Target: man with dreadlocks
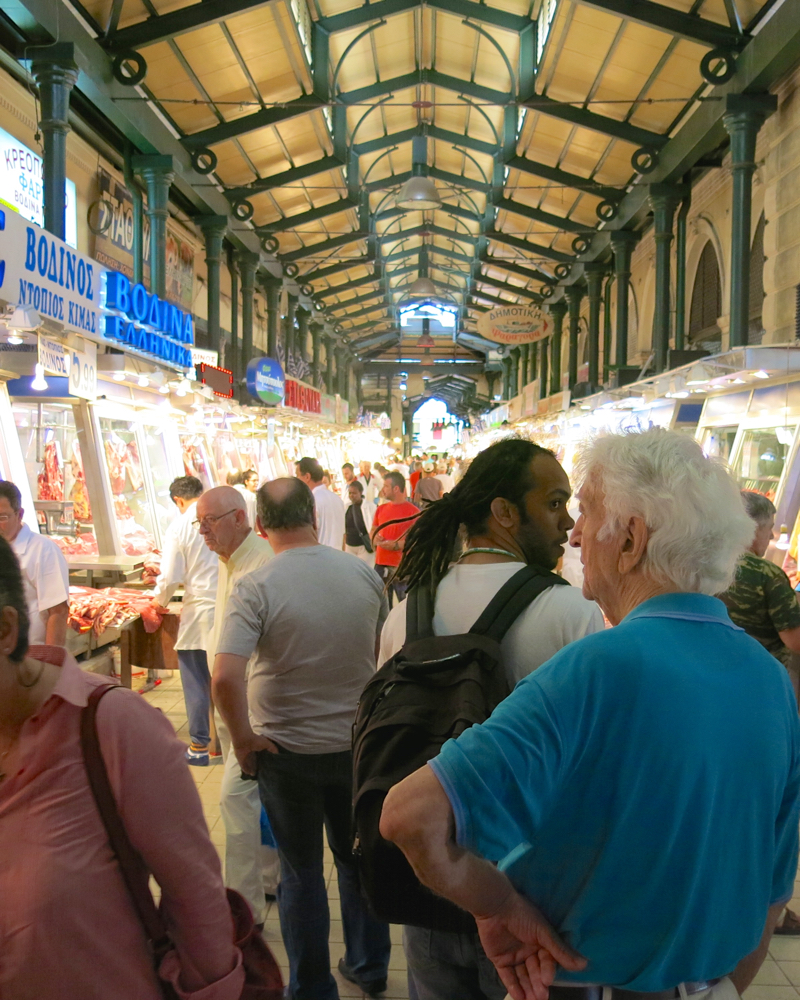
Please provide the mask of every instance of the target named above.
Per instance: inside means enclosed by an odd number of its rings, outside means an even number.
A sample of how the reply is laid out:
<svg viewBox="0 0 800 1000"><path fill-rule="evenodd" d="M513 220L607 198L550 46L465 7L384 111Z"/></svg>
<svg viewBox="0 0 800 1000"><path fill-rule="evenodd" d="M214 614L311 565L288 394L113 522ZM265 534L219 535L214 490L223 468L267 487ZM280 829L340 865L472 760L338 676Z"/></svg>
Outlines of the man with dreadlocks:
<svg viewBox="0 0 800 1000"><path fill-rule="evenodd" d="M426 507L407 534L398 576L411 587L428 586L436 589L433 629L437 635L466 633L501 587L527 563L554 570L574 522L566 510L571 491L568 477L551 452L529 441L514 438L500 441L479 454L450 494ZM507 992L482 948L477 934L462 934L408 926L403 929L411 1000L452 1000L459 998L502 1000ZM542 593L518 618L502 641L503 661L512 687L569 643L604 628L599 606L585 599L577 588L555 585ZM379 662L383 663L401 648L405 640L405 603L392 610L383 629ZM460 539L467 542L453 563Z"/></svg>

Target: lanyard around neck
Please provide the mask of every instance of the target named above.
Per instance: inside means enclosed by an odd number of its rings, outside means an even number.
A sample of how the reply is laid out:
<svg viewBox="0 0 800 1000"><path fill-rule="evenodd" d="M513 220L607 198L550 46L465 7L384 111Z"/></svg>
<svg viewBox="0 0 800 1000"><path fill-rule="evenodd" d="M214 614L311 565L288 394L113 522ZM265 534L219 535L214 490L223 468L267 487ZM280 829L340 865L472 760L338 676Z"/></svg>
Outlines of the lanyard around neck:
<svg viewBox="0 0 800 1000"><path fill-rule="evenodd" d="M520 560L519 556L507 550L489 547L476 547L466 549L459 557L459 561L469 555L483 553L507 556L519 562Z"/></svg>

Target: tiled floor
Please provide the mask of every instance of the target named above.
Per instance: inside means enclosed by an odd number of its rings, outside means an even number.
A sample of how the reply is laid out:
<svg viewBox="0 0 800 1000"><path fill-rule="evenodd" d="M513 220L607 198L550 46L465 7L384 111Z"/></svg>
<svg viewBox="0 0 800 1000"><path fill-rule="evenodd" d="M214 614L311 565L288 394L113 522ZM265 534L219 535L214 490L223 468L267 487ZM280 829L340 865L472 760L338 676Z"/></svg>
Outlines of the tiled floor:
<svg viewBox="0 0 800 1000"><path fill-rule="evenodd" d="M190 771L197 785L212 840L222 858L224 854L225 832L219 809L219 791L223 770L218 763L205 768L191 767ZM361 998L365 995L357 987L343 979L336 968L339 959L344 953L338 886L332 857L326 847L325 863L331 919L330 950L333 972L342 998ZM170 677L165 677L159 685L145 696L149 702L163 711L171 721L179 737L189 743L180 677L176 673ZM391 930L393 945L388 977L387 1000L407 1000L406 963L401 941L401 929L394 925ZM276 904L272 903L267 913L264 934L282 969L284 980L288 982L288 963L281 937ZM134 678L134 687L141 686L142 678Z"/></svg>
<svg viewBox="0 0 800 1000"><path fill-rule="evenodd" d="M800 937L773 937L768 957L750 988L745 994L745 1000L798 1000L800 996ZM222 857L224 852L225 833L218 806L222 767L213 765L206 768L190 768L201 798L212 841ZM342 979L335 967L343 952L343 940L338 888L332 858L326 847L326 874L331 915L330 948L333 971L342 998L359 998L365 996L358 988ZM189 742L180 678L176 673L145 696L149 702L162 710L173 724L179 736ZM392 926L393 945L386 997L390 1000L407 1000L406 967L399 927ZM272 903L268 912L265 927L265 935L287 980L288 970L286 954L281 938L276 905ZM796 884L792 908L800 914L800 879Z"/></svg>

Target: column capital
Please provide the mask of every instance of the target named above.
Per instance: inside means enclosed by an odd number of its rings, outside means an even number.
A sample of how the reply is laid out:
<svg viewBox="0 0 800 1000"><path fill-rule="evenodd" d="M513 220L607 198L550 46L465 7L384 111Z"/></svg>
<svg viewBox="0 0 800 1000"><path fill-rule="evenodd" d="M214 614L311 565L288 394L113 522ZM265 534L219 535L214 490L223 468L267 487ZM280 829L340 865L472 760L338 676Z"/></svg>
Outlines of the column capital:
<svg viewBox="0 0 800 1000"><path fill-rule="evenodd" d="M79 68L75 60L74 43L70 42L60 42L49 46L36 46L27 48L25 55L31 62L31 70L37 85L57 84L71 90L76 83L78 78Z"/></svg>
<svg viewBox="0 0 800 1000"><path fill-rule="evenodd" d="M167 183L171 182L174 176L174 168L173 157L169 155L153 154L141 155L137 154L131 157L132 170L146 178L161 179Z"/></svg>
<svg viewBox="0 0 800 1000"><path fill-rule="evenodd" d="M566 299L562 299L547 304L547 309L550 315L556 318L560 317L562 319L567 314L568 306Z"/></svg>
<svg viewBox="0 0 800 1000"><path fill-rule="evenodd" d="M744 94L726 94L725 101L725 112L723 116L723 123L727 131L739 123L743 124L749 123L759 128L763 121L777 110L778 104L778 95L767 93L756 93Z"/></svg>
<svg viewBox="0 0 800 1000"><path fill-rule="evenodd" d="M586 289L581 284L573 284L565 287L565 296L570 309L577 309L586 293Z"/></svg>
<svg viewBox="0 0 800 1000"><path fill-rule="evenodd" d="M215 236L224 237L228 227L228 217L223 215L216 215L209 214L197 216L193 220L203 232L206 239Z"/></svg>
<svg viewBox="0 0 800 1000"><path fill-rule="evenodd" d="M252 286L254 282L257 268L260 259L258 254L254 252L245 250L240 250L235 253L236 263L242 279L243 286L246 284Z"/></svg>
<svg viewBox="0 0 800 1000"><path fill-rule="evenodd" d="M585 263L583 266L587 284L587 289L589 297L598 296L601 294L602 282L609 270L608 265L603 262L594 261Z"/></svg>
<svg viewBox="0 0 800 1000"><path fill-rule="evenodd" d="M673 213L680 201L691 193L690 185L666 183L655 183L649 185L648 197L655 214L656 228L658 230L659 215L668 214L670 228Z"/></svg>

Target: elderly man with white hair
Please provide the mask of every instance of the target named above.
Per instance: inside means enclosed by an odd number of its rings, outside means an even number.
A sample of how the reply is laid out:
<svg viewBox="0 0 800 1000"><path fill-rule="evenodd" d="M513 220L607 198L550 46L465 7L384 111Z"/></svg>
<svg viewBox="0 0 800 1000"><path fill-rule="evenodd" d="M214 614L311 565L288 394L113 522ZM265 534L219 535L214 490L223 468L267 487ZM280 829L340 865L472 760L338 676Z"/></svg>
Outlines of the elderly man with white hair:
<svg viewBox="0 0 800 1000"><path fill-rule="evenodd" d="M780 911L793 892L797 867L800 782L800 723L787 673L761 645L732 623L716 594L726 589L753 531L732 478L691 440L663 430L601 438L588 447L580 465L580 514L570 543L581 548L585 597L596 600L615 627L572 643L522 681L487 721L445 744L440 755L388 792L380 832L402 848L423 883L475 915L482 943L515 1000L576 1000L684 1000L688 997L732 1000L750 984L763 959Z"/></svg>

